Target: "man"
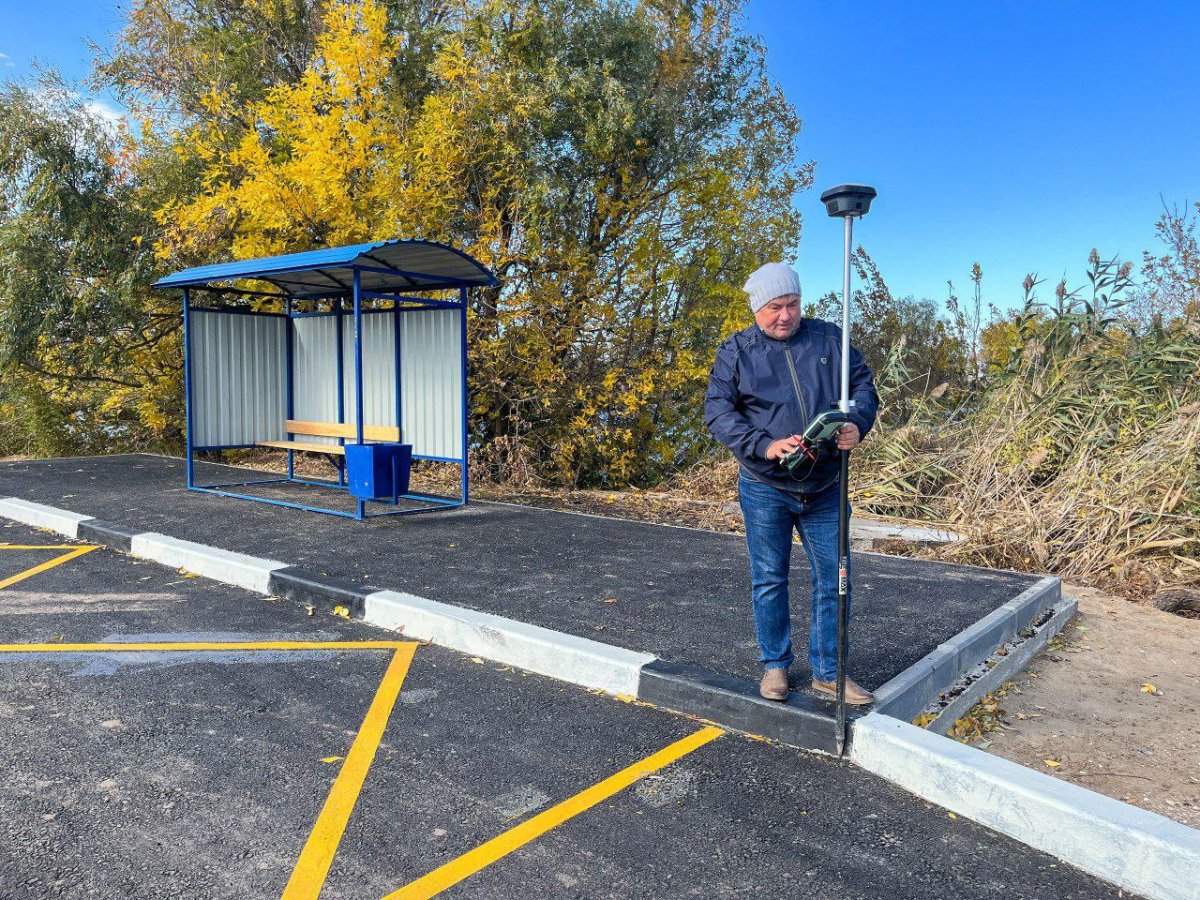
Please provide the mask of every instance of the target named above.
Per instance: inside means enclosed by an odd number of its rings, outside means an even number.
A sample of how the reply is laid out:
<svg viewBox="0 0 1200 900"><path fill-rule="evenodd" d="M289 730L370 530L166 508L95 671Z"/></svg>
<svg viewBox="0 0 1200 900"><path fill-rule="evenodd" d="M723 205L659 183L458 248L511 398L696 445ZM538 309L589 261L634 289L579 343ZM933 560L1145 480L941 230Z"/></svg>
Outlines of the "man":
<svg viewBox="0 0 1200 900"><path fill-rule="evenodd" d="M837 450L854 448L873 426L879 404L871 372L858 351L851 347L850 374L851 412L836 436L818 446L814 459L794 475L778 461L798 445L800 433L820 412L836 408L840 397L841 328L821 320L802 318L799 275L784 263L768 263L755 271L744 285L756 323L726 339L719 347L711 374L705 407L706 423L713 435L733 452L739 463L739 497L745 523L752 575L754 621L764 672L759 688L763 698L786 701L789 689L787 671L793 660L788 585L793 530L798 532L812 568L813 592L809 655L814 693L835 699L837 671L838 518L840 462ZM848 703L867 704L875 698L848 677L845 695Z"/></svg>

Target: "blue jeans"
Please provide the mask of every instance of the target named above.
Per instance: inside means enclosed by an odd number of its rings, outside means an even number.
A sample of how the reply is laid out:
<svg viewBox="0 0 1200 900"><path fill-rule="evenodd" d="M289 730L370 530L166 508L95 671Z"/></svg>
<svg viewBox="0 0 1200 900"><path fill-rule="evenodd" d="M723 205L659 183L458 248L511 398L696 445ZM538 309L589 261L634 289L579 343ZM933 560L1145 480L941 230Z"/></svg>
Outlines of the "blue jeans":
<svg viewBox="0 0 1200 900"><path fill-rule="evenodd" d="M753 606L756 635L761 651L760 661L766 669L787 668L793 660L789 603L789 572L794 529L799 534L812 570L813 590L809 658L813 678L822 681L835 681L837 670L838 525L839 486L835 486L805 502L748 476L742 471L739 475L739 498L745 523L753 586Z"/></svg>

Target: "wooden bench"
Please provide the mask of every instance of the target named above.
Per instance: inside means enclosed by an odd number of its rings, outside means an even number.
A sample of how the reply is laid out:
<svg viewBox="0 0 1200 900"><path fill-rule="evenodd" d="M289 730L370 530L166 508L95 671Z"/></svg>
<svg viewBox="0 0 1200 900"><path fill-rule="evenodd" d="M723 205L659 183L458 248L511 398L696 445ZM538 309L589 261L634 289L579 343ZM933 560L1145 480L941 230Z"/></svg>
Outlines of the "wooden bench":
<svg viewBox="0 0 1200 900"><path fill-rule="evenodd" d="M357 440L357 428L354 424L313 422L288 420L284 423L286 432L295 435L324 436ZM292 440L256 442L260 446L278 449L337 455L345 455L344 446L336 444L326 444ZM364 440L373 441L399 442L400 438L399 429L395 427L366 425L363 430Z"/></svg>

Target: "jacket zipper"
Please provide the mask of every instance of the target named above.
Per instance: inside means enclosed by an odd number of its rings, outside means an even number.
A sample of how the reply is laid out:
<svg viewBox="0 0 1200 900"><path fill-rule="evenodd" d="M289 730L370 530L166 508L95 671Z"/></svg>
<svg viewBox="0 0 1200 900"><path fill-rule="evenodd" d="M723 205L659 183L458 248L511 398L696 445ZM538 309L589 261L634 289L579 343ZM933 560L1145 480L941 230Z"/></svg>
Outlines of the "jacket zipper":
<svg viewBox="0 0 1200 900"><path fill-rule="evenodd" d="M809 422L809 416L805 402L803 398L798 379L798 375L795 368L788 344L785 341L783 348L792 382L794 390L801 407L803 419L801 423L801 432L806 428Z"/></svg>

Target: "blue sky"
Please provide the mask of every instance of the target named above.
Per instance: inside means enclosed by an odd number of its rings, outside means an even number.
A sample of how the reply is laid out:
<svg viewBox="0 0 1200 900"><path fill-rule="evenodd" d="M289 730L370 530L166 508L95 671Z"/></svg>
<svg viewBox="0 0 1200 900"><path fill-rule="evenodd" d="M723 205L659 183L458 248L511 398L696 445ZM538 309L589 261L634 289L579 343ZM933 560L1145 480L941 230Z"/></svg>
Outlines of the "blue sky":
<svg viewBox="0 0 1200 900"><path fill-rule="evenodd" d="M1016 305L1026 271L1045 277L1044 300L1065 272L1071 287L1083 282L1086 256L1094 245L1103 254L1141 260L1141 250L1155 248L1154 225L1163 203L1200 200L1200 92L1196 88L1200 6L1195 0L1147 3L1079 2L811 2L807 0L749 0L749 26L766 40L770 68L804 120L800 151L816 163L816 184L797 201L805 220L797 264L808 296L840 288L842 251L840 224L824 217L819 191L847 180L872 184L881 191L872 212L856 229L856 237L875 259L894 294L944 299L948 277L964 297L973 261L984 269L984 298L1005 309Z"/></svg>
<svg viewBox="0 0 1200 900"><path fill-rule="evenodd" d="M1153 230L1162 203L1200 200L1200 91L1196 91L1196 50L1200 45L1200 3L1188 0L1148 3L1080 2L926 3L748 0L748 26L767 42L770 69L804 120L800 152L817 163L815 189L796 200L806 219L797 264L808 297L841 286L841 230L825 216L816 195L842 180L871 183L881 196L855 235L875 258L894 293L944 299L948 277L965 293L970 265L979 260L985 272L985 298L1004 308L1014 306L1026 271L1047 277L1046 293L1064 272L1073 287L1081 282L1089 249L1140 260L1141 251L1155 246ZM86 37L103 41L121 25L123 4L70 0L0 0L0 77L28 73L32 58L57 65L68 76L82 77L89 65Z"/></svg>

